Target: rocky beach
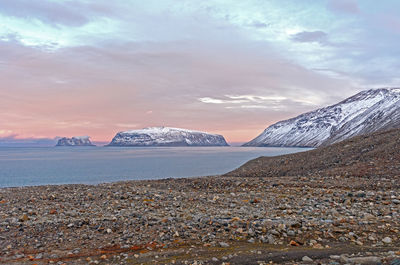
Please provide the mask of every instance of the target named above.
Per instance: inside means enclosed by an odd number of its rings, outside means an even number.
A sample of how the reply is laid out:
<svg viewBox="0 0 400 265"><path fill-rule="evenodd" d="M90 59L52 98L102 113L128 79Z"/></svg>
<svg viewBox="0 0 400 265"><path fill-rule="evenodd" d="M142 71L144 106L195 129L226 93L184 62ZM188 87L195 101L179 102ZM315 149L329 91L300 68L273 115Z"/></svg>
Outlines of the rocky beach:
<svg viewBox="0 0 400 265"><path fill-rule="evenodd" d="M5 264L341 264L398 264L400 257L400 177L398 173L399 143L398 130L355 138L328 147L335 163L320 154L327 149L318 149L306 152L252 161L235 171L222 176L123 182L95 185L67 185L7 188L0 189L0 263ZM342 148L356 151L367 143L369 149L364 151L362 156L344 155ZM373 162L374 170L360 171L365 163ZM380 151L378 141L385 141L388 145ZM313 162L309 165L301 162L299 155ZM310 174L303 173L302 168L306 168ZM353 172L366 172L362 176ZM283 173L279 168L290 169ZM268 171L262 164L268 163Z"/></svg>

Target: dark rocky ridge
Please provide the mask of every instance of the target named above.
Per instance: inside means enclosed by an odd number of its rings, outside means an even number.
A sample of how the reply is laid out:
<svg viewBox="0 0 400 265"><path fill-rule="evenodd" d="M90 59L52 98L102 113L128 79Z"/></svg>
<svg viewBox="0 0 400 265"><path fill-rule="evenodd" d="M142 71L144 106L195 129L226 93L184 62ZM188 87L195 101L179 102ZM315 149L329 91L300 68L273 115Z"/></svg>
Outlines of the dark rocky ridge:
<svg viewBox="0 0 400 265"><path fill-rule="evenodd" d="M95 145L91 143L90 138L89 136L79 136L77 137L68 138L66 137L60 138L57 143L56 146L95 146Z"/></svg>
<svg viewBox="0 0 400 265"><path fill-rule="evenodd" d="M274 157L262 157L249 161L239 168L231 172L226 174L226 176L233 176L248 177L255 176L260 177L283 176L308 176L312 175L329 176L359 176L366 177L389 176L400 177L400 129L393 129L386 131L380 131L375 133L359 136L334 144L309 151L298 153Z"/></svg>

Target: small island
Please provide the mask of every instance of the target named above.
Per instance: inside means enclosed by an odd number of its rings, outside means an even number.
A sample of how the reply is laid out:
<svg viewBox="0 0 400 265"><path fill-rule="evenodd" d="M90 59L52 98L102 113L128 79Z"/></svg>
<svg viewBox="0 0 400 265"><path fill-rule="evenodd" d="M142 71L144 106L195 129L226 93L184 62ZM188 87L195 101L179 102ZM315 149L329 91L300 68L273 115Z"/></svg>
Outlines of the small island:
<svg viewBox="0 0 400 265"><path fill-rule="evenodd" d="M77 136L70 138L64 137L59 139L56 145L57 146L95 146L95 145L91 143L90 138L89 136Z"/></svg>
<svg viewBox="0 0 400 265"><path fill-rule="evenodd" d="M185 129L165 127L151 127L138 130L125 131L117 133L108 146L135 146L139 147L162 146L176 146L174 147L183 146L229 146L222 135L205 133L206 132L194 131Z"/></svg>

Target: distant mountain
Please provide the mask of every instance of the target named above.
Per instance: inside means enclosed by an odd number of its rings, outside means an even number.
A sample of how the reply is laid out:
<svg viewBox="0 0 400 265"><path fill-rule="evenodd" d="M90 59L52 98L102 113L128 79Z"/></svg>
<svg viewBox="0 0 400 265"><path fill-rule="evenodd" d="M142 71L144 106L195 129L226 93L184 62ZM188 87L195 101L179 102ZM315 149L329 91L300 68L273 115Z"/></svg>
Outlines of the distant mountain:
<svg viewBox="0 0 400 265"><path fill-rule="evenodd" d="M270 126L262 133L257 137L242 146L262 146L315 147L335 143L351 137L363 134L370 133L380 130L396 128L400 128L400 88L383 88L363 91L337 104L303 114L291 119L278 122Z"/></svg>
<svg viewBox="0 0 400 265"><path fill-rule="evenodd" d="M108 146L229 146L222 135L210 134L204 132L194 131L184 129L164 127L152 127L139 130L124 131L117 133Z"/></svg>
<svg viewBox="0 0 400 265"><path fill-rule="evenodd" d="M57 146L96 146L91 143L90 138L89 136L77 136L70 138L64 137L59 139L56 145Z"/></svg>

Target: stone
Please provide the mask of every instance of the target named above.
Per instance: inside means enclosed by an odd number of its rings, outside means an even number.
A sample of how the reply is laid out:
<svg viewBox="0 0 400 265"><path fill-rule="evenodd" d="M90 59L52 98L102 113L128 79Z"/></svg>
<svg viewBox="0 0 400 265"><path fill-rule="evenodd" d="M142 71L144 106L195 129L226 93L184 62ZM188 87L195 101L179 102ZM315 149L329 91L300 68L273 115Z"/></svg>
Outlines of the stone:
<svg viewBox="0 0 400 265"><path fill-rule="evenodd" d="M269 232L273 235L278 236L280 235L279 232L274 229L273 229Z"/></svg>
<svg viewBox="0 0 400 265"><path fill-rule="evenodd" d="M314 262L313 261L313 259L309 258L311 257L305 256L303 258L302 256L302 261L308 263Z"/></svg>
<svg viewBox="0 0 400 265"><path fill-rule="evenodd" d="M29 216L28 218L27 214L23 214L20 218L20 220L19 218L20 222L24 222L29 220Z"/></svg>
<svg viewBox="0 0 400 265"><path fill-rule="evenodd" d="M382 259L378 257L374 256L371 256L367 257L359 257L349 258L348 261L349 262L352 264L365 264L372 265L377 264L375 265L381 264Z"/></svg>
<svg viewBox="0 0 400 265"><path fill-rule="evenodd" d="M219 245L222 247L226 248L230 246L228 243L224 242L219 242Z"/></svg>
<svg viewBox="0 0 400 265"><path fill-rule="evenodd" d="M386 244L391 244L392 243L392 239L390 237L386 237L382 239L382 242Z"/></svg>

